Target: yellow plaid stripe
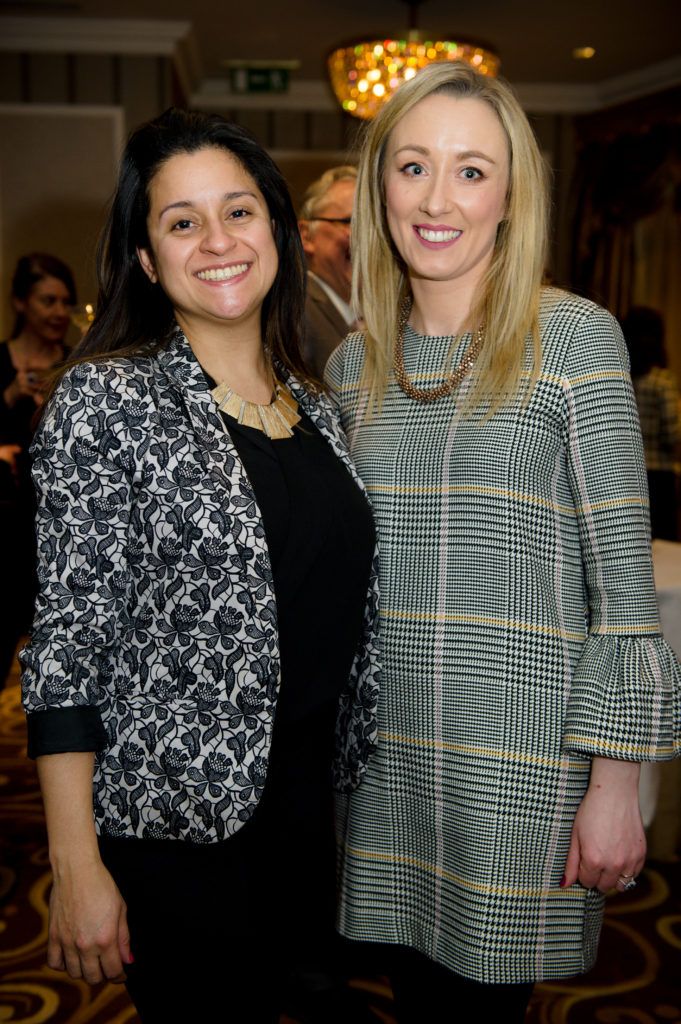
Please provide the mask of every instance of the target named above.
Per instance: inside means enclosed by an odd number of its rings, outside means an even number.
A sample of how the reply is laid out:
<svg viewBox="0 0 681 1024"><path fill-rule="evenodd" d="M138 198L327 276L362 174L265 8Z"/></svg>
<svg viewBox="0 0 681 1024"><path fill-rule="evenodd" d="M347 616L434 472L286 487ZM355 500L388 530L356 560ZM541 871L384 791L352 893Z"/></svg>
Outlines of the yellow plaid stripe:
<svg viewBox="0 0 681 1024"><path fill-rule="evenodd" d="M584 900L584 890L580 887L574 886L564 889L557 887L494 885L473 880L446 869L441 866L410 855L363 849L344 844L344 848L347 854L370 861L401 864L417 868L439 878L445 879L469 891L487 895L526 897L559 896L566 899Z"/></svg>

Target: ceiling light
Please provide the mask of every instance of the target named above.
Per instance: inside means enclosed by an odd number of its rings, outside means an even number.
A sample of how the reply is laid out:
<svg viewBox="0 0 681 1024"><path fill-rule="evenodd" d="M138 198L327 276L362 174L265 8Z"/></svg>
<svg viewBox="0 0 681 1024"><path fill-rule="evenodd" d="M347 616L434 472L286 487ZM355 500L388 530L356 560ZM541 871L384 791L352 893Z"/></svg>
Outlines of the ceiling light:
<svg viewBox="0 0 681 1024"><path fill-rule="evenodd" d="M365 119L372 118L400 85L428 64L447 61L464 61L486 76L497 77L501 61L493 51L477 43L465 41L431 40L419 37L419 33L411 32L407 38L363 41L335 50L328 59L329 74L334 92L343 109L357 117Z"/></svg>
<svg viewBox="0 0 681 1024"><path fill-rule="evenodd" d="M580 47L573 49L572 53L573 59L582 60L590 59L595 56L596 50L590 46L586 46L584 47Z"/></svg>
<svg viewBox="0 0 681 1024"><path fill-rule="evenodd" d="M329 74L334 92L344 110L361 119L371 119L403 82L413 78L418 71L431 63L449 61L465 61L485 76L496 77L500 66L500 58L486 45L468 40L439 39L433 34L418 31L416 27L416 12L422 0L406 0L409 11L409 29L399 37L361 41L334 50L328 59Z"/></svg>

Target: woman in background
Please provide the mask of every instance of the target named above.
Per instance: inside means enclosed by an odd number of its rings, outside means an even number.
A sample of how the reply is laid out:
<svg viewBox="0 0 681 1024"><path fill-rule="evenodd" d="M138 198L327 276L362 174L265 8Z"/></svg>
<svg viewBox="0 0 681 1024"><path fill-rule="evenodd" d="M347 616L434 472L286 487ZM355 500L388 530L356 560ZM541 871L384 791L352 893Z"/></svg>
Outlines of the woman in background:
<svg viewBox="0 0 681 1024"><path fill-rule="evenodd" d="M374 742L376 686L374 532L370 511L329 403L307 379L299 351L304 307L304 259L290 197L277 166L248 133L216 116L172 110L130 136L100 253L98 315L47 406L34 447L41 587L30 644L22 654L30 755L36 757L45 804L54 881L50 905L48 963L93 983L124 978L144 1024L175 1021L278 1022L291 977L333 980L335 876L332 804L332 764L339 787L356 786ZM301 1019L322 1024L349 1019L342 991L300 984Z"/></svg>
<svg viewBox="0 0 681 1024"><path fill-rule="evenodd" d="M18 640L29 629L36 592L34 525L35 506L30 478L28 454L36 411L42 403L49 376L65 357L64 342L70 322L70 312L76 301L76 288L71 270L65 263L50 254L35 252L19 258L12 277L11 298L15 321L10 339L0 345L0 533L2 537L1 576L4 581L0 603L2 638L0 645L0 689L9 670Z"/></svg>
<svg viewBox="0 0 681 1024"><path fill-rule="evenodd" d="M457 62L429 67L399 89L370 126L361 157L353 226L354 299L368 326L333 354L327 367L356 463L374 505L381 555L381 625L384 662L378 748L357 791L341 801L341 929L348 937L388 943L398 1022L422 1023L433 1005L441 1021L522 1021L535 981L585 972L594 961L605 891L631 889L644 862L645 842L637 801L639 762L679 754L681 671L660 635L650 560L645 471L625 348L619 327L609 314L586 300L541 285L546 249L547 204L543 161L527 119L509 87Z"/></svg>

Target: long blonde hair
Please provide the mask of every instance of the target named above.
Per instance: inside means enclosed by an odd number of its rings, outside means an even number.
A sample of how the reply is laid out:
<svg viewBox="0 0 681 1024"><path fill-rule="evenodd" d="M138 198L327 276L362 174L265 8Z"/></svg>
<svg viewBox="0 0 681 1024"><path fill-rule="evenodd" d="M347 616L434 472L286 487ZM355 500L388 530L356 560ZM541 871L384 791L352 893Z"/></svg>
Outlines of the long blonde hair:
<svg viewBox="0 0 681 1024"><path fill-rule="evenodd" d="M477 361L475 378L468 402L488 401L492 411L520 391L526 362L528 334L533 338L529 381L536 380L542 359L538 323L539 295L545 260L548 213L546 168L529 122L508 83L481 75L466 64L442 62L426 68L397 91L368 128L361 154L352 226L353 279L353 307L361 311L366 325L366 355L363 383L369 394L369 408L380 406L392 366L398 310L409 289L405 267L395 249L387 225L384 185L385 154L392 129L417 103L436 93L482 100L494 110L506 135L509 151L509 182L505 220L500 224L490 265L478 289L469 318L470 324L485 323L485 342Z"/></svg>

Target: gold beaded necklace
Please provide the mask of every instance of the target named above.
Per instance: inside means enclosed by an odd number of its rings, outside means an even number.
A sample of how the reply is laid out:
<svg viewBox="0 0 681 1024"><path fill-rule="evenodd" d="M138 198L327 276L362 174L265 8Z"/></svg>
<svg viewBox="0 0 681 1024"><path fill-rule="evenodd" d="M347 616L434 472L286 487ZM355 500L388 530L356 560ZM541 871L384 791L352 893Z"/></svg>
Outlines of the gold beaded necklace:
<svg viewBox="0 0 681 1024"><path fill-rule="evenodd" d="M410 381L404 365L404 332L412 307L412 299L408 297L402 301L398 322L393 365L395 377L400 388L407 396L420 402L429 403L451 394L457 388L474 364L484 341L484 325L480 325L465 354L458 367L450 373L445 381L433 388L419 388Z"/></svg>

